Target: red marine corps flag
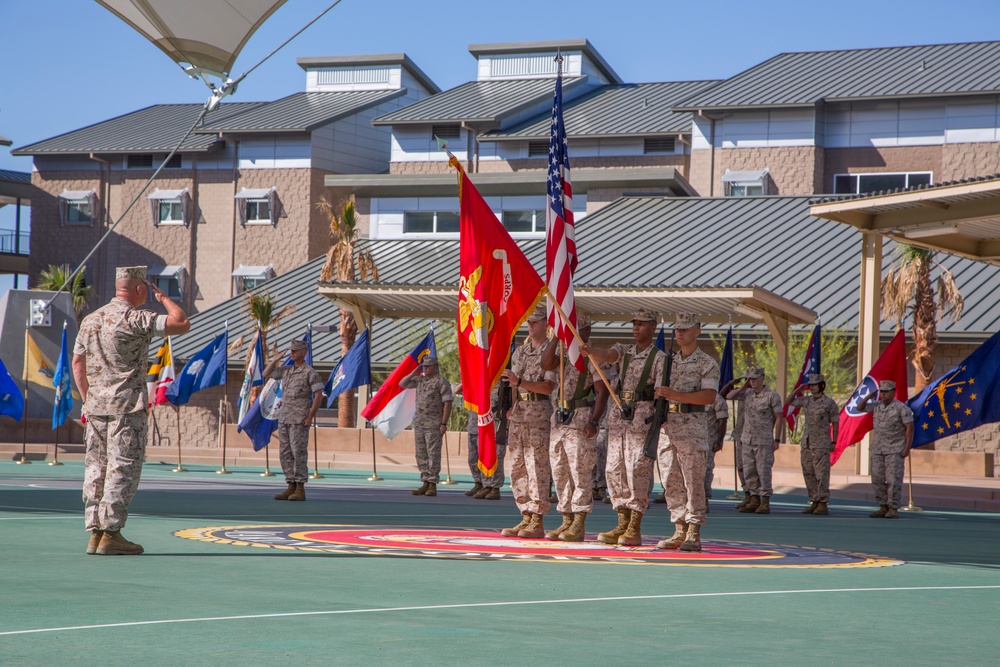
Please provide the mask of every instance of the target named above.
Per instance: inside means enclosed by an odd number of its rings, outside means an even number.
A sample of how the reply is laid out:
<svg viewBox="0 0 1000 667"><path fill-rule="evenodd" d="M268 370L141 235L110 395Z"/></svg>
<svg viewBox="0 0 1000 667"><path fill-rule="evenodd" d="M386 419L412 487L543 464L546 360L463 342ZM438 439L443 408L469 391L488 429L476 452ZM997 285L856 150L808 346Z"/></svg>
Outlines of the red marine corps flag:
<svg viewBox="0 0 1000 667"><path fill-rule="evenodd" d="M496 442L491 405L491 389L498 380L507 363L514 334L535 308L545 289L543 281L471 182L455 157L451 156L449 162L459 173L460 223L460 270L458 304L458 349L465 406L478 414L479 436L479 469L486 475L492 474L497 467Z"/></svg>

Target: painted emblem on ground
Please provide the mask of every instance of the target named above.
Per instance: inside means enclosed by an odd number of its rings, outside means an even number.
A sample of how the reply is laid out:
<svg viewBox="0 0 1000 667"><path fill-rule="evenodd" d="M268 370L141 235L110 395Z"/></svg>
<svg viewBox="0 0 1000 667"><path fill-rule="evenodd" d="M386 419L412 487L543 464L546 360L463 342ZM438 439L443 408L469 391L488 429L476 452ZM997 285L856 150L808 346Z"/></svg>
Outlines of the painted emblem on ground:
<svg viewBox="0 0 1000 667"><path fill-rule="evenodd" d="M522 539L501 537L498 532L473 529L440 529L335 525L254 525L193 528L174 532L176 536L187 539L235 546L324 553L488 560L505 560L731 567L865 567L898 565L901 561L873 555L815 548L717 540L703 540L703 552L689 553L654 549L658 538L646 539L640 547L615 547L598 543L594 534L581 543L570 543L541 539Z"/></svg>

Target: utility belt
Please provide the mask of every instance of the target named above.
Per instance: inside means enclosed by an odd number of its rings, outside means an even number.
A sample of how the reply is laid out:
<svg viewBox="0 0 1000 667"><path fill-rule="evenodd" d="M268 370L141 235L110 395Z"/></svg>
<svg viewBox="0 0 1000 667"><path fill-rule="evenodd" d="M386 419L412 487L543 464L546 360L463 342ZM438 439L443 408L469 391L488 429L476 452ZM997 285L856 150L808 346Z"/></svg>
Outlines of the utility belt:
<svg viewBox="0 0 1000 667"><path fill-rule="evenodd" d="M621 402L619 413L622 420L627 421L632 421L634 417L637 404L642 403L652 403L653 399L650 390L649 395L651 396L647 398L647 392L622 391L619 395Z"/></svg>
<svg viewBox="0 0 1000 667"><path fill-rule="evenodd" d="M671 402L668 409L669 413L697 413L708 412L712 410L714 406L694 404Z"/></svg>
<svg viewBox="0 0 1000 667"><path fill-rule="evenodd" d="M519 400L524 401L546 401L550 398L548 395L542 394L526 391L518 391Z"/></svg>
<svg viewBox="0 0 1000 667"><path fill-rule="evenodd" d="M557 424L566 425L572 422L574 416L577 409L592 407L596 401L591 398L581 398L565 401L558 401L558 406L555 412Z"/></svg>

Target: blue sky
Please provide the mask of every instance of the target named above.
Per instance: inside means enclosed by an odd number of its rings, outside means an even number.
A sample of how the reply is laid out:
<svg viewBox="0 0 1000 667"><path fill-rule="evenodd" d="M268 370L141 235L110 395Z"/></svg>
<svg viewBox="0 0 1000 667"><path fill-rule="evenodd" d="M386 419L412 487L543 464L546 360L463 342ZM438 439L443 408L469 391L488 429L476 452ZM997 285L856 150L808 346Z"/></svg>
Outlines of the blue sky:
<svg viewBox="0 0 1000 667"><path fill-rule="evenodd" d="M1000 3L995 0L955 0L946 4L925 0L842 0L826 3L807 0L676 2L669 0L576 1L549 5L532 0L485 3L480 0L342 0L341 4L247 78L232 99L239 101L272 100L303 89L304 73L295 63L296 57L406 52L443 90L475 78L475 61L466 49L472 43L588 38L624 80L634 82L725 78L781 52L996 40ZM0 0L0 134L21 146L153 104L204 101L208 92L202 83L186 77L170 59L96 2L75 0ZM251 39L236 62L234 73L244 72L329 4L329 0L290 0ZM0 168L31 171L31 158L16 158L0 147ZM13 228L13 212L0 208L0 228Z"/></svg>

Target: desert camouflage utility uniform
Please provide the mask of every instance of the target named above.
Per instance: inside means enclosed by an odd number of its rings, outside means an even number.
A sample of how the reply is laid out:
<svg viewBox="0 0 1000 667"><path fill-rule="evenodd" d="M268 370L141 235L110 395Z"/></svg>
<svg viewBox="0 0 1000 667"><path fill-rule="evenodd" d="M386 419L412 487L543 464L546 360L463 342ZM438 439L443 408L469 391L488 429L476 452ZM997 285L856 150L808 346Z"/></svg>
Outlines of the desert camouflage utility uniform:
<svg viewBox="0 0 1000 667"><path fill-rule="evenodd" d="M305 484L308 480L308 445L309 425L302 425L302 421L309 415L315 392L323 390L324 384L318 372L307 364L297 365L279 366L273 369L269 377L281 380L282 404L279 413L279 460L287 482Z"/></svg>
<svg viewBox="0 0 1000 667"><path fill-rule="evenodd" d="M758 393L751 389L746 392L744 400L745 420L741 437L743 453L743 467L749 494L756 496L769 497L773 494L772 481L772 470L774 462L774 424L782 409L782 401L776 392L765 387Z"/></svg>
<svg viewBox="0 0 1000 667"><path fill-rule="evenodd" d="M839 409L834 399L824 394L819 396L802 396L793 398L791 405L802 409L801 413L805 420L803 435L800 444L800 462L810 502L828 502L830 495L829 489L830 477L831 425L839 422Z"/></svg>
<svg viewBox="0 0 1000 667"><path fill-rule="evenodd" d="M444 417L444 403L453 402L453 396L450 384L440 373L430 377L422 375L405 378L401 384L404 388L416 388L416 402L413 426L416 462L420 473L421 482L438 484L441 465L442 434L440 430Z"/></svg>
<svg viewBox="0 0 1000 667"><path fill-rule="evenodd" d="M570 423L562 424L558 422L558 412L554 411L551 418L549 453L555 490L559 499L557 509L560 514L587 512L592 512L594 483L593 476L596 461L596 436L589 438L583 434L590 420L595 398L594 382L602 382L591 364L586 362L591 373L581 374L574 365L570 363L564 354L564 365L562 395L572 411ZM577 399L573 399L579 388L581 396ZM554 393L558 397L558 386Z"/></svg>
<svg viewBox="0 0 1000 667"><path fill-rule="evenodd" d="M551 478L549 455L550 418L553 407L549 396L521 390L515 388L516 397L508 423L508 446L507 453L510 463L509 477L515 501L521 513L545 515L550 511L549 493ZM546 342L536 347L529 338L525 343L517 347L512 357L511 370L522 382L558 381L556 373L542 370L541 361Z"/></svg>
<svg viewBox="0 0 1000 667"><path fill-rule="evenodd" d="M880 505L895 509L899 509L904 467L903 458L899 455L906 448L906 432L905 425L913 422L913 414L909 407L896 399L887 405L881 401L871 401L865 405L865 411L873 413L873 423L871 443L870 465L872 482L875 490L875 500Z"/></svg>

